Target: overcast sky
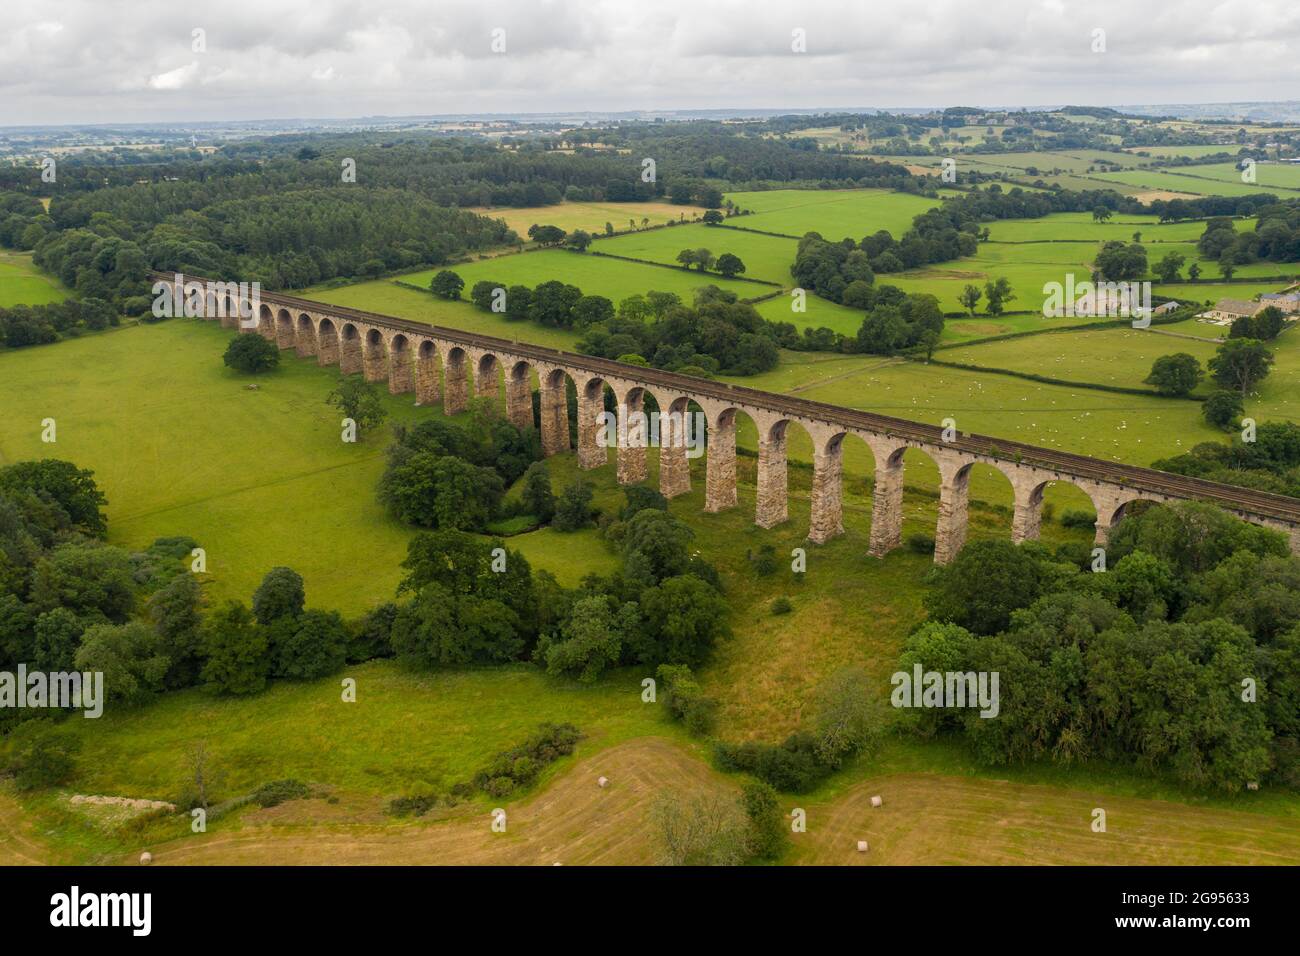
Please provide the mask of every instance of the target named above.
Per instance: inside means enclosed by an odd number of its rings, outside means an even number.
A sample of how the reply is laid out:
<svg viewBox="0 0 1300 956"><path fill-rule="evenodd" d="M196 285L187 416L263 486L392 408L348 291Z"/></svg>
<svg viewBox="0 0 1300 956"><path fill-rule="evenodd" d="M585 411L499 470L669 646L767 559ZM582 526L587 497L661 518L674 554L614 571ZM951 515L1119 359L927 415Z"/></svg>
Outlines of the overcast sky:
<svg viewBox="0 0 1300 956"><path fill-rule="evenodd" d="M5 4L0 40L0 124L184 121L461 113L771 107L790 108L1182 103L1300 98L1300 2L1296 0L861 0L781 2L770 0L264 0L16 0ZM794 30L804 30L806 53L791 52ZM504 30L505 53L492 52L493 30ZM1105 52L1093 52L1095 30L1105 30ZM195 29L204 30L205 51L195 52Z"/></svg>

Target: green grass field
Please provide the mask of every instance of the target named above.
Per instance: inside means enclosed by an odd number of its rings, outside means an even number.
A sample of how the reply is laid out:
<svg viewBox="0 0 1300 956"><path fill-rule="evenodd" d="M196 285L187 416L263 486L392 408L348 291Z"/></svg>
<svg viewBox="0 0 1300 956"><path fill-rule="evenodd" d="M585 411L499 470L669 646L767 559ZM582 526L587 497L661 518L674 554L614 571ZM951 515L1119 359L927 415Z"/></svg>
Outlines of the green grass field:
<svg viewBox="0 0 1300 956"><path fill-rule="evenodd" d="M6 414L0 424L0 462L57 456L92 469L107 495L110 542L139 548L164 535L190 535L207 550L210 597L247 599L270 566L291 565L304 576L310 605L356 614L392 596L411 530L390 519L375 499L389 428L354 445L341 442L337 411L323 402L339 373L283 351L279 371L255 378L236 375L224 367L220 358L231 333L211 324L179 320L0 355L0 378L6 382ZM608 567L600 550L547 548L548 530L511 538L511 545L573 585L587 572ZM440 408L415 408L411 395L385 397L392 421L407 422L442 413ZM57 421L57 444L40 442L40 421L49 416Z"/></svg>
<svg viewBox="0 0 1300 956"><path fill-rule="evenodd" d="M1256 184L1271 189L1282 189L1292 191L1300 191L1300 166L1293 164L1264 163L1255 164ZM1177 172L1190 176L1226 183L1242 183L1242 169L1235 163L1220 163L1179 168Z"/></svg>
<svg viewBox="0 0 1300 956"><path fill-rule="evenodd" d="M438 326L490 335L510 340L519 340L554 348L571 350L580 336L570 330L546 327L530 322L509 321L499 314L479 309L466 300L450 301L434 296L429 292L398 284L389 278L329 289L317 288L304 290L296 294L317 301L371 311Z"/></svg>
<svg viewBox="0 0 1300 956"><path fill-rule="evenodd" d="M1127 150L1137 156L1144 162L1149 161L1147 157L1154 158L1176 158L1180 157L1197 158L1222 153L1236 154L1240 148L1237 144L1230 145L1195 145L1173 146L1154 146L1132 147Z"/></svg>
<svg viewBox="0 0 1300 956"><path fill-rule="evenodd" d="M716 257L726 253L737 255L746 265L745 276L775 282L787 287L794 282L789 271L795 260L797 244L795 240L700 224L693 224L598 240L592 248L599 252L649 260L676 266L676 256L683 249L708 248ZM746 217L741 217L730 222L744 224Z"/></svg>
<svg viewBox="0 0 1300 956"><path fill-rule="evenodd" d="M554 249L498 257L450 267L465 280L465 298L475 283L486 280L510 285L519 284L534 287L546 281L556 280L577 286L586 294L606 296L616 305L622 298L651 291L675 292L690 304L696 290L707 285L714 285L735 292L741 299L757 296L772 290L759 284L734 281L716 275L685 271L679 267L667 268ZM401 276L401 281L426 289L439 268Z"/></svg>
<svg viewBox="0 0 1300 956"><path fill-rule="evenodd" d="M1269 280L1225 283L1189 282L1155 285L1154 292L1180 301L1193 304L1213 304L1224 298L1229 298L1249 301L1260 293L1280 291L1287 283ZM1271 268L1278 274L1284 274L1288 266L1281 264L1272 264ZM1202 269L1206 268L1207 263L1201 262ZM1186 274L1187 266L1182 270Z"/></svg>
<svg viewBox="0 0 1300 956"><path fill-rule="evenodd" d="M1131 241L1134 232L1141 232L1143 244L1160 244L1168 242L1194 242L1204 233L1205 223L1197 221L1160 223L1156 216L1136 216L1129 214L1101 223L1094 221L1090 213L1055 213L1038 219L1002 220L989 223L990 239L995 242L1034 242L1054 240L1089 241L1099 242L1108 240ZM1235 220L1236 228L1241 231L1254 230L1255 219ZM1149 254L1158 258L1160 252L1152 250Z"/></svg>
<svg viewBox="0 0 1300 956"><path fill-rule="evenodd" d="M1281 175L1268 174L1263 171L1280 167L1257 166L1257 180L1254 184L1242 182L1239 174L1234 178L1217 179L1204 174L1203 170L1217 170L1218 164L1210 166L1195 166L1177 169L1149 169L1127 170L1115 173L1097 173L1096 178L1106 183L1121 184L1146 190L1172 191L1204 196L1240 196L1271 192L1284 196L1294 195L1296 188L1269 180L1290 179Z"/></svg>
<svg viewBox="0 0 1300 956"><path fill-rule="evenodd" d="M868 189L846 190L801 190L778 189L769 191L728 193L726 197L743 209L752 210L754 214L734 220L735 225L798 237L815 230L830 242L849 237L857 240L883 229L898 238L909 229L915 216L938 204L937 200L901 193Z"/></svg>
<svg viewBox="0 0 1300 956"><path fill-rule="evenodd" d="M1092 260L1099 246L1079 243L1034 243L1030 244L981 244L975 255L910 271L879 276L877 282L895 285L909 293L928 293L937 296L944 311L962 311L959 297L967 283L982 288L988 279L1007 278L1017 298L1007 305L1007 309L1041 311L1044 302L1043 286L1049 282L1065 283L1067 274L1074 273L1077 282L1090 277Z"/></svg>
<svg viewBox="0 0 1300 956"><path fill-rule="evenodd" d="M944 350L939 357L944 360L1039 374L1059 379L1133 388L1145 388L1143 382L1156 358L1177 351L1192 354L1204 365L1215 354L1215 343L1186 340L1177 342L1166 336L1150 335L1146 330L1112 329L1066 332ZM1200 390L1207 391L1209 387L1203 384Z"/></svg>
<svg viewBox="0 0 1300 956"><path fill-rule="evenodd" d="M33 265L30 253L18 253L0 250L0 307L8 307L16 305L39 305L62 301L73 294L56 279L42 272Z"/></svg>

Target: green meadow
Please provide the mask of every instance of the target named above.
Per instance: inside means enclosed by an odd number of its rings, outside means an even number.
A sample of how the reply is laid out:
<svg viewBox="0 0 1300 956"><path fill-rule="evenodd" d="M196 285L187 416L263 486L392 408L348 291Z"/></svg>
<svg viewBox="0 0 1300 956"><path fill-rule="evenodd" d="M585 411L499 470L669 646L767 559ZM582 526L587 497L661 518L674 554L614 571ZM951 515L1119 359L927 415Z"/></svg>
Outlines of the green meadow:
<svg viewBox="0 0 1300 956"><path fill-rule="evenodd" d="M1133 147L1126 150L1145 162L1148 161L1148 157L1161 159L1185 157L1190 158L1199 158L1220 153L1236 154L1240 148L1237 144L1230 145L1194 145L1172 146L1151 146Z"/></svg>
<svg viewBox="0 0 1300 956"><path fill-rule="evenodd" d="M793 284L790 269L795 259L797 248L797 240L747 232L737 229L699 224L689 224L597 240L592 249L598 252L647 260L677 266L676 256L683 249L708 248L716 257L728 252L738 256L746 266L744 276L778 283L784 286ZM729 220L733 223L743 223L744 218Z"/></svg>
<svg viewBox="0 0 1300 956"><path fill-rule="evenodd" d="M1271 192L1284 196L1294 194L1296 188L1268 181L1273 177L1260 172L1255 183L1242 183L1239 172L1236 178L1216 179L1202 174L1201 170L1217 168L1213 166L1193 166L1177 169L1140 169L1109 173L1099 173L1094 177L1106 184L1121 184L1146 190L1172 191L1204 196L1240 196ZM1265 166L1259 166L1256 171L1265 170Z"/></svg>
<svg viewBox="0 0 1300 956"><path fill-rule="evenodd" d="M688 272L679 267L663 267L556 249L546 249L486 259L450 267L465 281L465 297L476 283L485 280L509 285L520 284L532 287L554 280L578 286L584 294L606 296L616 305L622 298L651 291L673 292L689 303L698 289L710 284L732 291L742 298L756 297L772 290L760 284L729 280L715 274ZM426 289L439 268L402 276L401 281Z"/></svg>
<svg viewBox="0 0 1300 956"><path fill-rule="evenodd" d="M944 350L939 357L944 360L1037 374L1059 379L1141 389L1155 359L1175 351L1191 354L1204 365L1215 353L1216 343L1187 340L1179 342L1167 336L1151 335L1149 331L1130 328L1109 328L1097 330L1064 332ZM1205 392L1210 388L1203 384L1200 391Z"/></svg>
<svg viewBox="0 0 1300 956"><path fill-rule="evenodd" d="M0 379L6 383L6 414L0 424L0 464L40 457L61 457L93 470L108 499L110 542L139 549L161 536L189 535L207 551L207 592L213 599L248 598L265 572L275 565L291 565L305 577L309 604L355 614L393 596L411 530L390 518L374 498L390 434L388 424L356 444L342 443L337 410L324 403L339 373L285 351L278 371L253 378L226 370L221 357L231 333L206 322L172 320L0 355ZM607 567L600 550L549 547L550 530L510 539L535 563L573 585L586 573ZM440 407L416 408L412 397L383 395L393 423L442 414ZM57 442L41 442L41 421L55 418Z"/></svg>
<svg viewBox="0 0 1300 956"><path fill-rule="evenodd" d="M1143 244L1157 244L1169 242L1194 242L1204 233L1205 223L1198 221L1160 223L1157 216L1136 216L1129 214L1103 222L1096 222L1090 213L1055 213L1045 217L1034 219L1002 220L989 223L990 239L995 242L1087 241L1098 242L1112 240L1131 242L1134 232L1141 232ZM1254 230L1255 219L1240 219L1234 222L1239 231Z"/></svg>
<svg viewBox="0 0 1300 956"><path fill-rule="evenodd" d="M940 202L911 194L872 189L826 190L775 189L768 191L727 193L726 197L743 210L752 210L753 214L732 220L732 224L747 228L800 237L811 231L819 232L826 240L835 241L847 237L857 240L883 229L898 238L909 229L914 218Z"/></svg>
<svg viewBox="0 0 1300 956"><path fill-rule="evenodd" d="M333 288L315 288L302 291L298 295L321 302L375 312L438 326L489 335L509 340L520 340L557 349L572 349L580 336L570 330L546 327L532 322L509 321L500 314L479 309L466 300L450 301L434 296L431 292L398 283L389 278Z"/></svg>
<svg viewBox="0 0 1300 956"><path fill-rule="evenodd" d="M55 279L33 266L31 254L0 251L0 308L18 305L39 305L63 301L73 293Z"/></svg>

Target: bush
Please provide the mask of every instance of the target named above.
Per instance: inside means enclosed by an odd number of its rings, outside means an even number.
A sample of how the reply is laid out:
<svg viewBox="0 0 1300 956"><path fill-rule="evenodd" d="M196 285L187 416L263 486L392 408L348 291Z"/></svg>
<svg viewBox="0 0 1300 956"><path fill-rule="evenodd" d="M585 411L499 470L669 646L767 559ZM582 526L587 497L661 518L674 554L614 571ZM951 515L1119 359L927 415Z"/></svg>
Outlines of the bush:
<svg viewBox="0 0 1300 956"><path fill-rule="evenodd" d="M459 299L461 292L464 287L464 280L456 273L450 270L440 270L430 282L430 289L433 294L445 299L454 300Z"/></svg>
<svg viewBox="0 0 1300 956"><path fill-rule="evenodd" d="M779 568L779 563L776 558L774 545L766 544L760 548L758 555L751 559L755 572L760 576L764 577L772 575Z"/></svg>
<svg viewBox="0 0 1300 956"><path fill-rule="evenodd" d="M625 522L629 520L642 510L653 509L666 512L668 508L668 501L660 492L646 485L634 484L626 487L624 491L627 504L620 511L618 516L621 521Z"/></svg>
<svg viewBox="0 0 1300 956"><path fill-rule="evenodd" d="M557 531L566 532L575 531L588 526L592 523L595 513L591 503L593 495L593 486L586 481L576 480L565 488L556 505L552 526Z"/></svg>
<svg viewBox="0 0 1300 956"><path fill-rule="evenodd" d="M573 725L568 723L558 724L547 722L540 725L537 732L523 744L494 756L485 768L474 775L473 786L493 797L503 797L533 781L546 764L571 753L583 734ZM465 792L463 785L452 788L452 793Z"/></svg>
<svg viewBox="0 0 1300 956"><path fill-rule="evenodd" d="M657 675L664 688L664 704L675 719L682 721L690 733L696 736L707 736L715 727L718 704L716 700L704 695L687 665L665 665L658 667Z"/></svg>
<svg viewBox="0 0 1300 956"><path fill-rule="evenodd" d="M249 374L255 374L276 369L280 360L279 350L276 344L258 334L241 334L230 342L223 356L224 364L238 372Z"/></svg>
<svg viewBox="0 0 1300 956"><path fill-rule="evenodd" d="M1211 394L1202 405L1202 414L1207 423L1222 430L1229 430L1236 426L1244 411L1244 406L1241 395L1236 391L1221 390Z"/></svg>
<svg viewBox="0 0 1300 956"><path fill-rule="evenodd" d="M1095 527L1096 515L1088 511L1073 509L1066 509L1061 516L1060 523L1067 528L1086 530L1091 530Z"/></svg>
<svg viewBox="0 0 1300 956"><path fill-rule="evenodd" d="M16 788L27 791L57 786L67 782L76 770L75 755L80 750L80 739L72 736L51 721L44 719L36 719L23 722L11 732L4 745L4 767L14 774Z"/></svg>
<svg viewBox="0 0 1300 956"><path fill-rule="evenodd" d="M752 742L736 745L720 743L715 746L715 758L720 768L726 771L750 773L782 792L805 793L815 788L830 772L830 768L819 760L817 753L817 741L812 735L796 731L780 745Z"/></svg>
<svg viewBox="0 0 1300 956"><path fill-rule="evenodd" d="M788 598L784 597L780 597L772 602L770 610L773 615L783 615L792 612L792 605Z"/></svg>
<svg viewBox="0 0 1300 956"><path fill-rule="evenodd" d="M291 800L301 799L309 795L309 790L307 785L295 779L289 778L262 784L252 795L253 801L263 808L270 808Z"/></svg>
<svg viewBox="0 0 1300 956"><path fill-rule="evenodd" d="M410 795L396 798L390 801L387 807L387 811L390 815L399 817L408 816L422 816L436 807L438 800L437 794L425 794Z"/></svg>
<svg viewBox="0 0 1300 956"><path fill-rule="evenodd" d="M779 806L776 795L771 786L760 782L750 782L743 788L741 800L748 822L747 843L750 857L762 860L773 860L779 857L785 848L787 831L784 817Z"/></svg>
<svg viewBox="0 0 1300 956"><path fill-rule="evenodd" d="M919 533L906 536L905 545L909 551L919 554L933 554L936 546L935 537Z"/></svg>

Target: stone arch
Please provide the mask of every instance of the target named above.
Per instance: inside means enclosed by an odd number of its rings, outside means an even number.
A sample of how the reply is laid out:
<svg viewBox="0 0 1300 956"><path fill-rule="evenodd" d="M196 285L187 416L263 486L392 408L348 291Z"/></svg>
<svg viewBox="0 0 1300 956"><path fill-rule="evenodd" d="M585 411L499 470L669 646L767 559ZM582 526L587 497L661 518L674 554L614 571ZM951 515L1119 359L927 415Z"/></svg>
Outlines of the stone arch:
<svg viewBox="0 0 1300 956"><path fill-rule="evenodd" d="M601 378L592 376L578 379L574 383L577 394L577 443L579 467L586 470L607 465L608 459L606 404L606 395L609 390L607 383Z"/></svg>
<svg viewBox="0 0 1300 956"><path fill-rule="evenodd" d="M277 340L274 313L268 305L262 304L259 311L259 315L256 330L263 337L271 341Z"/></svg>
<svg viewBox="0 0 1300 956"><path fill-rule="evenodd" d="M317 354L318 346L315 325L311 317L305 313L300 313L297 319L297 327L295 331L295 340L296 354L302 357L308 357Z"/></svg>
<svg viewBox="0 0 1300 956"><path fill-rule="evenodd" d="M238 328L241 313L239 305L235 303L229 293L225 293L220 314L220 320L222 328Z"/></svg>
<svg viewBox="0 0 1300 956"><path fill-rule="evenodd" d="M464 411L468 406L469 389L468 374L468 353L460 346L449 346L443 357L443 363L445 382L443 402L444 412L448 415L454 415Z"/></svg>
<svg viewBox="0 0 1300 956"><path fill-rule="evenodd" d="M1149 495L1135 495L1121 500L1118 504L1108 508L1106 527L1107 533L1118 524L1134 510L1133 506L1137 505L1142 510L1155 505L1166 503L1167 499ZM1103 513L1099 511L1099 524Z"/></svg>
<svg viewBox="0 0 1300 956"><path fill-rule="evenodd" d="M1010 476L1016 492L1015 513L1013 521L1013 542L1039 539L1042 521L1046 516L1045 510L1049 497L1054 498L1053 504L1062 509L1062 518L1066 504L1078 506L1069 510L1092 512L1095 530L1097 510L1096 504L1088 489L1073 481L1068 476L1056 475L1046 477L1036 474L1024 481L1013 472Z"/></svg>
<svg viewBox="0 0 1300 956"><path fill-rule="evenodd" d="M519 429L537 427L532 400L532 368L526 360L520 359L513 362L505 372L506 386L506 418Z"/></svg>
<svg viewBox="0 0 1300 956"><path fill-rule="evenodd" d="M650 425L646 400L650 393L644 386L633 384L624 387L621 395L616 387L618 424L617 461L617 479L620 484L631 484L643 481L647 478L647 450L650 440Z"/></svg>
<svg viewBox="0 0 1300 956"><path fill-rule="evenodd" d="M543 452L547 457L570 450L570 436L568 406L568 391L570 379L566 370L560 367L538 368L539 387L539 419Z"/></svg>
<svg viewBox="0 0 1300 956"><path fill-rule="evenodd" d="M477 360L473 371L474 385L474 393L476 397L496 397L499 393L499 381L501 374L501 363L495 354L488 352L480 355Z"/></svg>
<svg viewBox="0 0 1300 956"><path fill-rule="evenodd" d="M381 330L371 326L366 331L363 337L363 364L364 377L367 382L376 382L384 380L387 376L388 368L388 360L387 347L384 336Z"/></svg>
<svg viewBox="0 0 1300 956"><path fill-rule="evenodd" d="M652 428L652 439L657 436L660 492L668 499L690 492L691 487L689 442L694 443L693 427L690 417L692 400L688 395L671 393L655 398L660 410Z"/></svg>
<svg viewBox="0 0 1300 956"><path fill-rule="evenodd" d="M862 501L872 497L876 462L875 452L866 435L848 429L828 436L824 441L818 457L814 461L814 502L813 516L815 525L820 514L829 531L828 537L844 531L844 499L852 494ZM819 512L819 495L828 495L820 500L821 508ZM820 540L816 534L810 534L814 541Z"/></svg>
<svg viewBox="0 0 1300 956"><path fill-rule="evenodd" d="M282 308L277 311L275 324L276 340L278 348L285 349L294 347L295 342L294 333L294 322L289 310Z"/></svg>
<svg viewBox="0 0 1300 956"><path fill-rule="evenodd" d="M418 405L432 405L441 401L441 381L442 365L440 353L434 341L430 339L422 339L417 349L415 378L416 400Z"/></svg>
<svg viewBox="0 0 1300 956"><path fill-rule="evenodd" d="M362 372L364 367L363 350L360 330L352 322L348 322L343 325L340 337L340 369L343 374L357 374Z"/></svg>
<svg viewBox="0 0 1300 956"><path fill-rule="evenodd" d="M415 391L413 352L410 342L406 335L400 332L392 335L386 344L389 356L388 385L390 394L401 394Z"/></svg>
<svg viewBox="0 0 1300 956"><path fill-rule="evenodd" d="M982 490L979 500L982 505L993 508L1002 507L1001 501L1017 501L1016 479L999 466L976 459L960 458L954 466L941 461L941 473L944 477L940 490L939 519L936 531L936 563L945 563L953 558L965 542L969 525L970 492L974 480ZM1011 518L1003 518L1003 523L1014 540L1025 540L1016 536L1016 522L1013 511ZM990 487L1003 488L999 493L990 493Z"/></svg>
<svg viewBox="0 0 1300 956"><path fill-rule="evenodd" d="M799 437L816 454L817 444L807 427L795 419L760 415L755 417L758 434L758 460L755 521L760 527L770 528L789 520L789 489L788 466L790 441L792 437Z"/></svg>
<svg viewBox="0 0 1300 956"><path fill-rule="evenodd" d="M338 363L340 350L338 330L333 320L327 317L322 317L319 321L315 333L318 364L324 366Z"/></svg>
<svg viewBox="0 0 1300 956"><path fill-rule="evenodd" d="M737 442L741 426L746 426L757 434L757 426L750 414L736 406L706 402L703 407L706 418L706 474L705 511L715 513L730 509L738 504Z"/></svg>
<svg viewBox="0 0 1300 956"><path fill-rule="evenodd" d="M903 494L908 452L915 459L921 459L937 472L942 471L939 461L926 446L880 435L866 438L875 453L875 466L872 502L872 518L869 554L881 558L902 544L904 519Z"/></svg>

